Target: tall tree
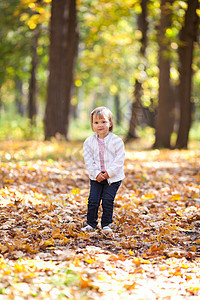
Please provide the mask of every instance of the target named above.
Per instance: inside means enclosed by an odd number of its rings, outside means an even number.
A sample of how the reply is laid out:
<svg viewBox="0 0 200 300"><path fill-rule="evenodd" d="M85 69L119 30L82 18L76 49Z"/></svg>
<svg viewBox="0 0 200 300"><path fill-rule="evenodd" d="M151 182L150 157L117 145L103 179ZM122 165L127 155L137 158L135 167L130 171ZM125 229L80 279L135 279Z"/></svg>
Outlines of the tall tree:
<svg viewBox="0 0 200 300"><path fill-rule="evenodd" d="M121 121L121 117L120 104L120 98L119 93L116 93L114 97L115 108L116 112L116 124L119 125L120 125Z"/></svg>
<svg viewBox="0 0 200 300"><path fill-rule="evenodd" d="M129 128L126 140L137 138L136 129L137 124L138 126L138 115L140 114L142 106L141 103L141 99L143 91L142 86L142 84L139 78L135 78L135 84L133 96L133 101L131 109L131 116L129 124ZM141 41L140 54L142 58L144 58L147 45L147 32L148 28L147 13L147 6L148 0L141 0L140 2L141 10L141 14L139 14L138 19L138 27L142 34Z"/></svg>
<svg viewBox="0 0 200 300"><path fill-rule="evenodd" d="M24 112L23 95L23 83L21 79L20 79L17 75L15 79L15 84L17 92L16 91L15 104L16 104L17 112L22 116L24 116Z"/></svg>
<svg viewBox="0 0 200 300"><path fill-rule="evenodd" d="M169 148L171 147L170 143L171 135L173 131L174 119L174 102L173 91L171 86L170 77L170 41L166 37L165 33L167 29L171 26L171 21L172 11L170 7L174 0L161 0L161 16L158 36L159 52L158 64L159 68L159 98L157 114L156 119L156 139L153 147L162 147Z"/></svg>
<svg viewBox="0 0 200 300"><path fill-rule="evenodd" d="M30 79L29 88L28 110L28 115L30 119L32 124L35 124L36 122L37 108L36 96L37 90L37 84L36 75L38 58L37 55L38 39L39 35L39 31L38 26L34 31L33 43L32 52L32 59L31 70L30 75L31 75Z"/></svg>
<svg viewBox="0 0 200 300"><path fill-rule="evenodd" d="M50 47L49 76L47 94L47 99L45 117L45 139L48 139L58 133L66 138L68 138L69 113L73 79L73 73L77 51L78 39L77 25L76 8L76 0L52 0L50 34Z"/></svg>
<svg viewBox="0 0 200 300"><path fill-rule="evenodd" d="M180 35L179 58L180 65L179 70L180 78L179 91L178 89L179 95L178 97L180 105L180 121L177 140L176 145L177 148L187 148L189 132L191 124L191 115L192 111L191 94L192 70L193 53L194 43L196 39L197 29L198 20L196 11L199 5L197 0L187 0L188 5L187 10L185 16L185 22Z"/></svg>

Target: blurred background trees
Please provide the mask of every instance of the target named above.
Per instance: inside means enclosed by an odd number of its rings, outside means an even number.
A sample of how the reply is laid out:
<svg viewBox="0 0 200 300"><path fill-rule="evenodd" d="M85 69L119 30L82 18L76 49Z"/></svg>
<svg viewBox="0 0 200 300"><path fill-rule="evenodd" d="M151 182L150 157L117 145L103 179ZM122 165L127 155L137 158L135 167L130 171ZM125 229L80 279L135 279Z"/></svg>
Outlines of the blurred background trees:
<svg viewBox="0 0 200 300"><path fill-rule="evenodd" d="M89 128L89 113L95 106L102 105L108 106L114 113L117 125L116 132L128 140L140 137L145 131L155 137L152 147L183 148L187 147L191 129L198 134L200 115L200 73L199 18L200 12L198 0L177 1L173 0L121 0L117 1L81 0L15 0L7 1L1 0L0 5L0 123L0 138L41 138L62 137L66 139L78 137L85 138Z"/></svg>

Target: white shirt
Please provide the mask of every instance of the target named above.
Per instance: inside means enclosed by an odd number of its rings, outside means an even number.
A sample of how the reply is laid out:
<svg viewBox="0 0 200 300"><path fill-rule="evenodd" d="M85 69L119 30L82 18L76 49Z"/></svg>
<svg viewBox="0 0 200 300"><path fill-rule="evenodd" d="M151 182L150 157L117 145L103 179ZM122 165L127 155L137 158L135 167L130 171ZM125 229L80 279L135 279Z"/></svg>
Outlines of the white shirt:
<svg viewBox="0 0 200 300"><path fill-rule="evenodd" d="M108 183L110 184L124 179L125 177L123 167L125 156L124 144L121 138L114 134L110 132L104 139L105 146L104 157L105 169L109 176ZM83 152L85 164L87 169L89 173L89 178L92 180L96 180L97 175L101 172L101 169L99 153L99 148L97 139L97 135L96 133L86 139L83 145Z"/></svg>

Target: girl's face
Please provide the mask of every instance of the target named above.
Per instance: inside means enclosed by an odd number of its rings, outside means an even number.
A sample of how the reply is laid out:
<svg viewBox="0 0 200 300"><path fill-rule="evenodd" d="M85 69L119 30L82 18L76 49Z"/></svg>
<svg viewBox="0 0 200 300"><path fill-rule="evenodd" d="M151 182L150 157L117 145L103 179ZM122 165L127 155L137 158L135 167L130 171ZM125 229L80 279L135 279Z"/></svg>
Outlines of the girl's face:
<svg viewBox="0 0 200 300"><path fill-rule="evenodd" d="M101 118L95 115L93 117L92 128L93 126L93 131L96 132L98 137L101 138L105 138L109 133L109 129L111 125L109 119L105 117L101 117Z"/></svg>

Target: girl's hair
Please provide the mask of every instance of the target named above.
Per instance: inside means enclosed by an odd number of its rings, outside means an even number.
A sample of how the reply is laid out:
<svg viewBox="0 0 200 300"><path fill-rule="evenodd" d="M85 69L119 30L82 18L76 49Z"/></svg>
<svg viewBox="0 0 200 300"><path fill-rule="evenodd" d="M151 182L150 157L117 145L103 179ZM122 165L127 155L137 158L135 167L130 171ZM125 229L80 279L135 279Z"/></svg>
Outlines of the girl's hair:
<svg viewBox="0 0 200 300"><path fill-rule="evenodd" d="M112 132L113 130L113 115L111 111L107 108L103 106L99 107L98 107L93 110L90 115L90 119L92 131L93 129L93 117L94 115L98 117L99 118L107 118L109 120L110 124L109 131Z"/></svg>

